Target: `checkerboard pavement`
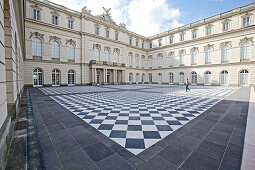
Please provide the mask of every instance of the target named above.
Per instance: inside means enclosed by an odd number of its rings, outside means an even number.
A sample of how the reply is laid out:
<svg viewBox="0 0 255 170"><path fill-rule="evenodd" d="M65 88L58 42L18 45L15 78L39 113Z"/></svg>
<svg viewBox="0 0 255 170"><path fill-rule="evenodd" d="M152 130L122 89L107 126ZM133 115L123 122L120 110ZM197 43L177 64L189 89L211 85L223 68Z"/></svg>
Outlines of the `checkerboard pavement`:
<svg viewBox="0 0 255 170"><path fill-rule="evenodd" d="M182 126L198 116L211 107L221 100L221 99L200 97L182 96L168 95L160 93L152 93L136 91L130 91L107 92L67 95L61 95L51 96L54 100L92 126L97 129L102 133L116 142L131 152L136 155L170 134Z"/></svg>

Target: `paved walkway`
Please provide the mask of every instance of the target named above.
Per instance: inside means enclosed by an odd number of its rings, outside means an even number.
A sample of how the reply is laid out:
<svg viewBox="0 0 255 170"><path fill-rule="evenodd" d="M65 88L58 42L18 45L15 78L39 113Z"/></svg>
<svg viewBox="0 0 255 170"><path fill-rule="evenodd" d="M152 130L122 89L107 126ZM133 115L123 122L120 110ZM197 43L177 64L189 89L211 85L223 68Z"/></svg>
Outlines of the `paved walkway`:
<svg viewBox="0 0 255 170"><path fill-rule="evenodd" d="M72 87L54 88L45 88L41 90L34 88L29 89L40 144L46 169L107 169L111 170L118 169L191 169L240 169L242 156L244 138L249 101L250 88L235 88L231 90L226 87L226 94L219 96L203 95L199 98L199 86L195 87L198 92L196 95L185 95L184 88L179 86L128 85L126 86L108 86L94 87L88 86L89 90L82 91L87 87L73 87L76 92L72 92ZM224 87L210 87L210 94L213 89L224 91ZM131 140L133 139L143 140L143 146ZM206 88L201 85L201 90ZM164 88L169 90L159 91ZM189 119L191 114L194 118ZM115 130L114 128L125 128ZM186 105L182 102L186 100ZM174 95L176 91L180 92Z"/></svg>

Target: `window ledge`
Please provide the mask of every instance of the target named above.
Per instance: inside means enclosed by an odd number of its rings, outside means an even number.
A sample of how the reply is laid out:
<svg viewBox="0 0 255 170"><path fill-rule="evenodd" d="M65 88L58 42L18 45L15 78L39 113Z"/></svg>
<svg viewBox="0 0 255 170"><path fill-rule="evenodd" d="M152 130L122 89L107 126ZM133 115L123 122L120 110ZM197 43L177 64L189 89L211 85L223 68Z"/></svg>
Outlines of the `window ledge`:
<svg viewBox="0 0 255 170"><path fill-rule="evenodd" d="M227 60L223 61L220 62L223 64L228 64L230 62Z"/></svg>
<svg viewBox="0 0 255 170"><path fill-rule="evenodd" d="M205 62L206 65L211 65L213 63L209 62Z"/></svg>
<svg viewBox="0 0 255 170"><path fill-rule="evenodd" d="M73 63L76 61L73 59L68 59L68 62Z"/></svg>
<svg viewBox="0 0 255 170"><path fill-rule="evenodd" d="M173 67L173 65L169 65L169 67Z"/></svg>
<svg viewBox="0 0 255 170"><path fill-rule="evenodd" d="M248 58L244 59L240 59L240 62L250 62L250 59Z"/></svg>
<svg viewBox="0 0 255 170"><path fill-rule="evenodd" d="M149 67L150 71L152 68L153 67Z"/></svg>
<svg viewBox="0 0 255 170"><path fill-rule="evenodd" d="M33 56L33 59L36 60L42 60L42 56Z"/></svg>
<svg viewBox="0 0 255 170"><path fill-rule="evenodd" d="M197 65L197 63L193 63L190 65L195 66Z"/></svg>
<svg viewBox="0 0 255 170"><path fill-rule="evenodd" d="M58 61L59 63L60 59L58 58L51 58L52 61Z"/></svg>
<svg viewBox="0 0 255 170"><path fill-rule="evenodd" d="M186 65L182 64L179 64L180 67L184 67Z"/></svg>

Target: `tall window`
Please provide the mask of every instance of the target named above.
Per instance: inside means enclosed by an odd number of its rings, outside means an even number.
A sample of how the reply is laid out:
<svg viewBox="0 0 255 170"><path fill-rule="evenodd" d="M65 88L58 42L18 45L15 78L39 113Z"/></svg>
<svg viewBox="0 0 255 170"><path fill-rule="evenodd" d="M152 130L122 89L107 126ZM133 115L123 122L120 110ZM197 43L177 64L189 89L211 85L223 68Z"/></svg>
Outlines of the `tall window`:
<svg viewBox="0 0 255 170"><path fill-rule="evenodd" d="M35 9L33 9L33 19L38 20L40 20L40 11Z"/></svg>
<svg viewBox="0 0 255 170"><path fill-rule="evenodd" d="M136 84L140 83L139 82L139 73L137 73L136 76Z"/></svg>
<svg viewBox="0 0 255 170"><path fill-rule="evenodd" d="M115 33L115 40L118 40L118 33Z"/></svg>
<svg viewBox="0 0 255 170"><path fill-rule="evenodd" d="M138 48L139 43L140 42L136 41L136 45Z"/></svg>
<svg viewBox="0 0 255 170"><path fill-rule="evenodd" d="M100 52L98 48L95 48L94 51L94 59L97 61L101 60L100 59Z"/></svg>
<svg viewBox="0 0 255 170"><path fill-rule="evenodd" d="M97 27L95 27L95 34L98 35L99 35L99 28Z"/></svg>
<svg viewBox="0 0 255 170"><path fill-rule="evenodd" d="M180 53L180 65L184 65L184 53Z"/></svg>
<svg viewBox="0 0 255 170"><path fill-rule="evenodd" d="M180 42L183 42L184 40L184 34L180 34Z"/></svg>
<svg viewBox="0 0 255 170"><path fill-rule="evenodd" d="M144 84L145 76L144 72L142 75L142 84Z"/></svg>
<svg viewBox="0 0 255 170"><path fill-rule="evenodd" d="M105 60L109 63L110 62L110 58L109 51L107 50L105 50Z"/></svg>
<svg viewBox="0 0 255 170"><path fill-rule="evenodd" d="M144 43L142 43L142 47L144 50Z"/></svg>
<svg viewBox="0 0 255 170"><path fill-rule="evenodd" d="M114 54L115 58L115 62L118 63L119 63L119 53L115 52Z"/></svg>
<svg viewBox="0 0 255 170"><path fill-rule="evenodd" d="M162 68L162 56L160 56L162 55L158 56L158 67L161 68Z"/></svg>
<svg viewBox="0 0 255 170"><path fill-rule="evenodd" d="M106 30L106 37L109 38L109 32L110 31Z"/></svg>
<svg viewBox="0 0 255 170"><path fill-rule="evenodd" d="M69 70L68 73L68 86L72 86L75 85L75 74L74 70Z"/></svg>
<svg viewBox="0 0 255 170"><path fill-rule="evenodd" d="M69 43L68 46L68 60L74 60L75 59L75 55L74 46L73 45Z"/></svg>
<svg viewBox="0 0 255 170"><path fill-rule="evenodd" d="M152 75L153 74L149 73L149 84L152 84Z"/></svg>
<svg viewBox="0 0 255 170"><path fill-rule="evenodd" d="M41 69L39 68L38 68L34 70L33 73L33 87L42 87L43 85L43 73Z"/></svg>
<svg viewBox="0 0 255 170"><path fill-rule="evenodd" d="M150 43L150 48L152 48L152 43Z"/></svg>
<svg viewBox="0 0 255 170"><path fill-rule="evenodd" d="M250 17L248 15L247 17L243 17L243 27L246 27L250 25Z"/></svg>
<svg viewBox="0 0 255 170"><path fill-rule="evenodd" d="M241 54L240 59L243 60L241 59L246 59L250 58L250 43L249 42L245 42L241 44Z"/></svg>
<svg viewBox="0 0 255 170"><path fill-rule="evenodd" d="M221 76L220 80L220 84L223 85L228 85L228 71L222 71L220 76Z"/></svg>
<svg viewBox="0 0 255 170"><path fill-rule="evenodd" d="M198 63L197 62L197 51L192 51L191 56L192 60L191 58L191 63L194 64Z"/></svg>
<svg viewBox="0 0 255 170"><path fill-rule="evenodd" d="M207 48L205 54L205 63L210 63L211 62L212 50L213 52L212 48Z"/></svg>
<svg viewBox="0 0 255 170"><path fill-rule="evenodd" d="M42 41L38 38L33 38L32 41L32 55L35 56L42 56Z"/></svg>
<svg viewBox="0 0 255 170"><path fill-rule="evenodd" d="M54 58L59 59L60 55L60 47L58 42L56 41L52 41L51 46L51 57Z"/></svg>
<svg viewBox="0 0 255 170"><path fill-rule="evenodd" d="M132 39L129 39L129 45L132 45Z"/></svg>
<svg viewBox="0 0 255 170"><path fill-rule="evenodd" d="M223 22L223 32L228 31L229 31L229 22L225 22L224 24Z"/></svg>
<svg viewBox="0 0 255 170"><path fill-rule="evenodd" d="M171 71L169 74L169 84L173 84L174 82L174 75Z"/></svg>
<svg viewBox="0 0 255 170"><path fill-rule="evenodd" d="M227 45L225 46L223 46L221 50L221 60L223 61L227 61L229 57L229 46Z"/></svg>
<svg viewBox="0 0 255 170"><path fill-rule="evenodd" d="M152 58L149 58L148 64L149 68L152 68Z"/></svg>
<svg viewBox="0 0 255 170"><path fill-rule="evenodd" d="M197 31L192 31L192 39L196 39L197 37Z"/></svg>
<svg viewBox="0 0 255 170"><path fill-rule="evenodd" d="M133 59L132 61L133 57L132 55L129 55L129 66L132 67L133 63Z"/></svg>
<svg viewBox="0 0 255 170"><path fill-rule="evenodd" d="M174 57L172 53L169 57L169 66L173 66L174 64Z"/></svg>
<svg viewBox="0 0 255 170"><path fill-rule="evenodd" d="M145 60L143 56L141 60L142 69L143 67L144 69L144 64Z"/></svg>
<svg viewBox="0 0 255 170"><path fill-rule="evenodd" d="M72 20L68 20L68 27L69 29L73 29L73 21Z"/></svg>
<svg viewBox="0 0 255 170"><path fill-rule="evenodd" d="M162 74L160 72L158 75L158 84L162 84Z"/></svg>
<svg viewBox="0 0 255 170"><path fill-rule="evenodd" d="M184 74L185 73L181 72L179 74L179 84L184 84Z"/></svg>
<svg viewBox="0 0 255 170"><path fill-rule="evenodd" d="M173 37L170 37L169 39L169 43L172 44L173 44Z"/></svg>
<svg viewBox="0 0 255 170"><path fill-rule="evenodd" d="M58 16L54 15L52 15L52 24L57 25L58 25Z"/></svg>
<svg viewBox="0 0 255 170"><path fill-rule="evenodd" d="M207 85L211 85L211 72L210 71L206 71L205 73L205 77L204 84Z"/></svg>
<svg viewBox="0 0 255 170"><path fill-rule="evenodd" d="M162 46L162 40L157 41L159 42L159 46Z"/></svg>
<svg viewBox="0 0 255 170"><path fill-rule="evenodd" d="M197 73L196 72L192 72L191 74L192 78L191 80L191 84L196 85L197 83Z"/></svg>
<svg viewBox="0 0 255 170"><path fill-rule="evenodd" d="M211 33L211 26L207 26L209 27L206 27L206 35L211 35L212 31Z"/></svg>
<svg viewBox="0 0 255 170"><path fill-rule="evenodd" d="M59 86L60 84L60 71L58 69L54 69L52 72L52 86Z"/></svg>
<svg viewBox="0 0 255 170"><path fill-rule="evenodd" d="M136 67L139 67L139 58L140 57L136 56Z"/></svg>
<svg viewBox="0 0 255 170"><path fill-rule="evenodd" d="M240 86L247 86L250 84L248 82L249 74L248 70L242 70L240 73L240 84L239 82Z"/></svg>
<svg viewBox="0 0 255 170"><path fill-rule="evenodd" d="M131 73L129 73L129 84L132 84L133 80L133 74Z"/></svg>

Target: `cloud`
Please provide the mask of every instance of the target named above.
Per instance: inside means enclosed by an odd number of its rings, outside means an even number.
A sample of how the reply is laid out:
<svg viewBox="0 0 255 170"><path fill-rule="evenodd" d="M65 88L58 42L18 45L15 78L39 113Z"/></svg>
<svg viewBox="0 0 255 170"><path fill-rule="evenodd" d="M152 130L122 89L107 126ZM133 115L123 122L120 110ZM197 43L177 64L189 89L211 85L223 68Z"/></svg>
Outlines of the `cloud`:
<svg viewBox="0 0 255 170"><path fill-rule="evenodd" d="M54 0L54 3L56 3L77 11L81 11L82 7L87 6L87 9L91 10L93 15L98 15L103 13L102 7L111 8L110 12L114 21L118 24L122 22L126 23L127 29L136 33L146 36L149 36L183 25L178 22L179 15L180 17L180 12L178 8L172 8L167 4L166 0L129 0L131 1L123 0L64 0L66 1L60 0Z"/></svg>

